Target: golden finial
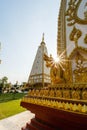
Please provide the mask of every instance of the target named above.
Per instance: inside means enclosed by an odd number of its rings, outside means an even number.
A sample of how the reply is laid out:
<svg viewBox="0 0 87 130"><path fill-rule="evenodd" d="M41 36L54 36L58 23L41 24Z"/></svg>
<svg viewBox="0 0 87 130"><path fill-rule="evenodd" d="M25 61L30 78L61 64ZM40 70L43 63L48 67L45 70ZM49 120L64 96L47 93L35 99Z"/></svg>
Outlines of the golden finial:
<svg viewBox="0 0 87 130"><path fill-rule="evenodd" d="M44 42L44 34L43 32L42 38L42 42Z"/></svg>

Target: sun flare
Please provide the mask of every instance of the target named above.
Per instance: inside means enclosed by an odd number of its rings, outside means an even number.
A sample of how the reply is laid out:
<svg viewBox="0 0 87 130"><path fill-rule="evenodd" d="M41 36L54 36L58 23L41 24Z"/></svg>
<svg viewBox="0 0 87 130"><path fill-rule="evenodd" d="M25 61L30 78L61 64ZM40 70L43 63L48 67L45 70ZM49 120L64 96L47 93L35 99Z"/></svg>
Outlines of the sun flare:
<svg viewBox="0 0 87 130"><path fill-rule="evenodd" d="M54 63L56 67L58 65L63 69L61 70L65 70L64 67L64 63L65 65L66 61L64 57L64 52L59 55L55 57L54 56L54 60L53 65Z"/></svg>
<svg viewBox="0 0 87 130"><path fill-rule="evenodd" d="M59 57L55 57L54 60L57 64L58 63L60 62L60 58Z"/></svg>

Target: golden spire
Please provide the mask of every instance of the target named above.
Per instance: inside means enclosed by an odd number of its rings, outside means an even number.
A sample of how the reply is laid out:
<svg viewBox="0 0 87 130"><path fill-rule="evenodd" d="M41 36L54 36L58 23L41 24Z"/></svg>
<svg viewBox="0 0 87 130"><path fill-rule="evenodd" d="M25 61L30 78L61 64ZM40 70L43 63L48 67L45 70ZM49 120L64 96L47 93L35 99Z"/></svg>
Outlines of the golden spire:
<svg viewBox="0 0 87 130"><path fill-rule="evenodd" d="M42 42L44 42L44 34L43 32L42 38Z"/></svg>

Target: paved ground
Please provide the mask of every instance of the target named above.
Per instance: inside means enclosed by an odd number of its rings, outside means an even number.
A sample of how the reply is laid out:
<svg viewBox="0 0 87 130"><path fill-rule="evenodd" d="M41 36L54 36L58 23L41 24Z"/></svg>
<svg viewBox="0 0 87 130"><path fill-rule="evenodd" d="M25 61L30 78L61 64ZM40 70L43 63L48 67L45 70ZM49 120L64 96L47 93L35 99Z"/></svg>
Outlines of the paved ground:
<svg viewBox="0 0 87 130"><path fill-rule="evenodd" d="M30 121L30 119L34 117L34 113L33 115L30 111L26 111L24 112L23 112L14 116L13 116L0 120L0 130L21 130L21 126L22 127L26 125L26 122Z"/></svg>

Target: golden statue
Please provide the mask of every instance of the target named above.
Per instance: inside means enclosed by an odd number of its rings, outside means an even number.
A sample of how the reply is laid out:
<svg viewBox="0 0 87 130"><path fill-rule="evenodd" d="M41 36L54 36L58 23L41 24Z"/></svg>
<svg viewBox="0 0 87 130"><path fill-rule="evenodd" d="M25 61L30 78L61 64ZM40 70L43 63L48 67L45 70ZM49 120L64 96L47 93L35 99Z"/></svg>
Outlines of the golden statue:
<svg viewBox="0 0 87 130"><path fill-rule="evenodd" d="M46 62L46 66L49 67L50 67L50 71L51 83L54 84L60 83L64 82L63 73L63 71L58 62L56 62L53 58L51 54L49 58L45 53L44 55L44 59Z"/></svg>

